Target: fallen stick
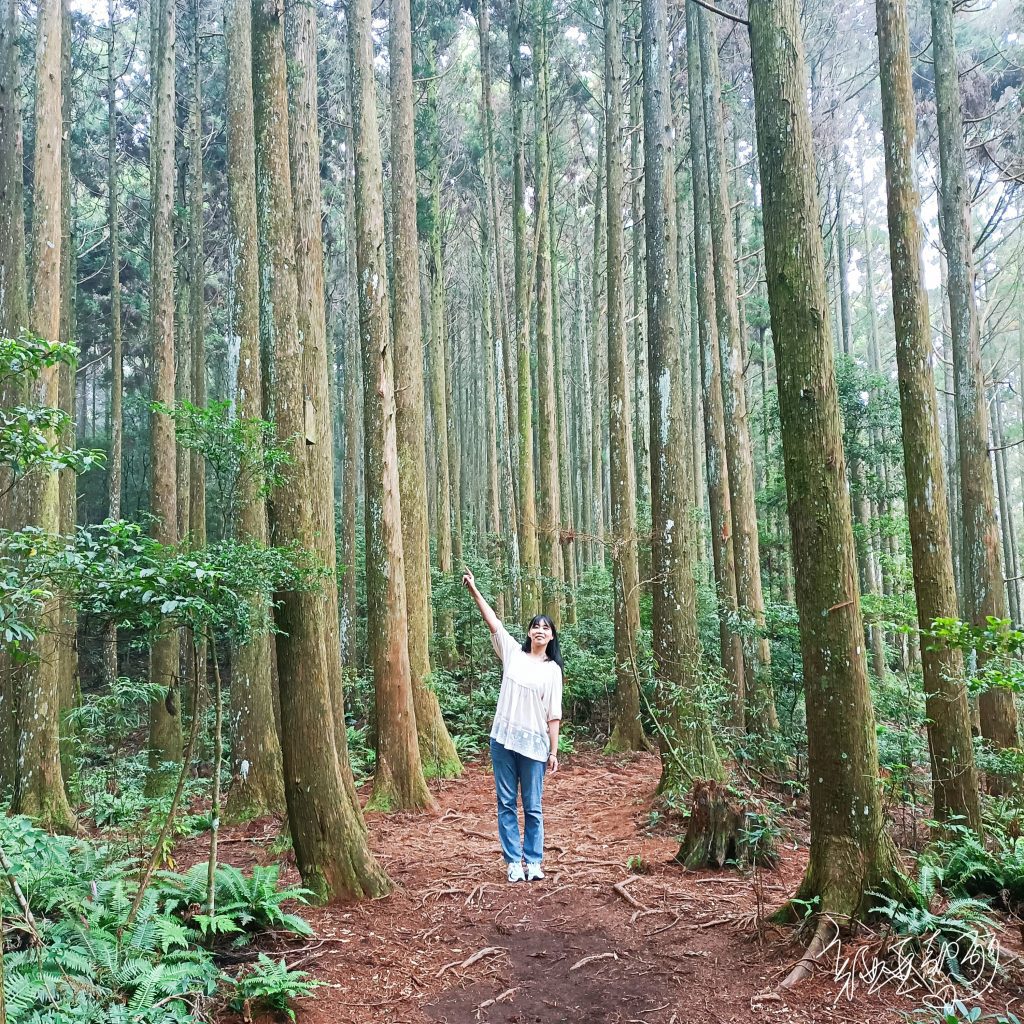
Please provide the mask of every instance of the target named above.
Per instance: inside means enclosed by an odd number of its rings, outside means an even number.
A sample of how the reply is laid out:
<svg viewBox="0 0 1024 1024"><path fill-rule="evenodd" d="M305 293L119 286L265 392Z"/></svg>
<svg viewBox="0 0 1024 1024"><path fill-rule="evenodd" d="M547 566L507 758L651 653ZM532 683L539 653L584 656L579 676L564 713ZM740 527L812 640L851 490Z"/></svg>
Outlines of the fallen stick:
<svg viewBox="0 0 1024 1024"><path fill-rule="evenodd" d="M625 887L630 884L638 880L639 876L633 875L612 886L614 891L620 895L624 900L635 908L643 910L647 909L644 905L637 901L631 894L626 891Z"/></svg>
<svg viewBox="0 0 1024 1024"><path fill-rule="evenodd" d="M607 959L612 959L617 961L619 959L617 953L613 952L607 952L603 953L590 955L583 958L570 967L570 973L592 962Z"/></svg>
<svg viewBox="0 0 1024 1024"><path fill-rule="evenodd" d="M506 952L506 947L489 946L483 948L462 961L456 960L442 966L435 977L440 977L448 970L454 967L467 968L487 955Z"/></svg>

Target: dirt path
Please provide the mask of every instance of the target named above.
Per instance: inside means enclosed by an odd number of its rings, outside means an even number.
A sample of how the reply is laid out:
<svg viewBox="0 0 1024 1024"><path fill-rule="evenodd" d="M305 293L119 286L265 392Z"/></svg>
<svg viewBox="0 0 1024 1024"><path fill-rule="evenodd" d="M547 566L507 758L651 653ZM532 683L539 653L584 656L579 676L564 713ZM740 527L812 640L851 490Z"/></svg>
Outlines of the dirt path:
<svg viewBox="0 0 1024 1024"><path fill-rule="evenodd" d="M590 754L571 758L545 783L546 880L508 886L497 844L492 778L482 763L470 766L462 779L435 786L441 811L436 817L369 815L373 845L397 886L393 894L377 902L313 911L317 940L286 955L326 984L297 1011L300 1024L560 1024L738 1024L742 1022L897 1022L920 1001L857 992L854 1003L836 997L840 988L831 977L816 978L782 1000L771 991L799 954L775 933L761 945L745 918L756 906L755 883L735 873L688 873L674 863L676 825L649 829L651 798L658 776L658 758L647 755L620 762ZM790 845L779 868L762 876L762 898L771 905L796 888L806 853Z"/></svg>

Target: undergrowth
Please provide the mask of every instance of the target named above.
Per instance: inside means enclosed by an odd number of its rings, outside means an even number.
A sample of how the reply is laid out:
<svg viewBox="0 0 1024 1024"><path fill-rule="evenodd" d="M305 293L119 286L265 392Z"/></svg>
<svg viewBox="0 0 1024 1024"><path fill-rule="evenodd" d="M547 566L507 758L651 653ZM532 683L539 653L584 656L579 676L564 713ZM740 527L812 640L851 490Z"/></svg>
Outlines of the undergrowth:
<svg viewBox="0 0 1024 1024"><path fill-rule="evenodd" d="M305 903L305 890L280 887L277 867L255 867L249 875L225 864L215 870L215 915L205 914L207 864L198 864L186 873L157 872L132 919L130 913L137 891L137 862L119 856L111 846L46 834L22 817L0 818L0 843L9 861L2 901L6 947L4 958L7 1019L11 1024L188 1024L212 1021L225 1006L290 1012L289 1000L310 994L315 984L305 975L248 948L261 933L272 930L305 937L312 933L307 922L284 908L286 903Z"/></svg>

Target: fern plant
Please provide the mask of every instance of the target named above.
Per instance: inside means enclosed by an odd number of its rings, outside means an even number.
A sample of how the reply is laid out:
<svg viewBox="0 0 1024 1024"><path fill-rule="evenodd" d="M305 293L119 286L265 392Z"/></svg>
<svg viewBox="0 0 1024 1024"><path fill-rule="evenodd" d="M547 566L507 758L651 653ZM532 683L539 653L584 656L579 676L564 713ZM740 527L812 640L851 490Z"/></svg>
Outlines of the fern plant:
<svg viewBox="0 0 1024 1024"><path fill-rule="evenodd" d="M988 904L968 896L955 898L942 907L941 901L942 871L935 863L925 860L920 864L917 880L910 879L907 898L900 900L872 892L881 901L872 909L875 914L887 920L893 933L910 940L906 948L923 959L939 960L942 971L959 984L968 985L984 972L998 967L990 951L996 924L990 915Z"/></svg>
<svg viewBox="0 0 1024 1024"><path fill-rule="evenodd" d="M296 1020L295 1012L289 1005L289 1001L310 995L317 984L306 972L288 969L284 960L276 961L261 952L256 963L238 976L236 991L231 1003L232 1009L243 1013L255 1006L285 1014L292 1021Z"/></svg>
<svg viewBox="0 0 1024 1024"><path fill-rule="evenodd" d="M291 900L306 905L310 892L300 887L279 888L279 865L254 866L248 875L231 865L219 864L215 871L215 915L211 917L197 908L205 908L207 897L208 864L200 863L184 873L162 872L157 875L157 889L163 910L194 926L206 939L213 941L219 936L234 935L234 945L246 945L258 931L279 930L306 937L313 935L310 925L300 916L286 911L283 905Z"/></svg>

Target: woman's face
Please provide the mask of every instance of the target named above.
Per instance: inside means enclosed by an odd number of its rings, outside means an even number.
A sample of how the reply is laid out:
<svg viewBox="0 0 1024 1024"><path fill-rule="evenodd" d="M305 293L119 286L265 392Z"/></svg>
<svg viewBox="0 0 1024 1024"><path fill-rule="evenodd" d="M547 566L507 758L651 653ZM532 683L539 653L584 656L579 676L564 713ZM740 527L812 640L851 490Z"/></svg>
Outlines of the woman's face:
<svg viewBox="0 0 1024 1024"><path fill-rule="evenodd" d="M533 624L529 629L528 634L535 647L545 648L552 638L553 633L551 625L547 622L542 620Z"/></svg>

